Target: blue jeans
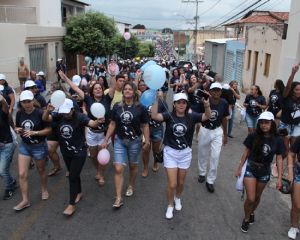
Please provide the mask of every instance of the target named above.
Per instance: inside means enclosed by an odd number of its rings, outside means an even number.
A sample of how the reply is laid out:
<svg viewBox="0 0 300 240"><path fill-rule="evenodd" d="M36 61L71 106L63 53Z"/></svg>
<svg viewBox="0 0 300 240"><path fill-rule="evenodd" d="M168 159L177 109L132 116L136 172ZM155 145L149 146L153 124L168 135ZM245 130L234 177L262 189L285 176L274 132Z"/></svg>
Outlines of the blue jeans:
<svg viewBox="0 0 300 240"><path fill-rule="evenodd" d="M246 114L246 119L245 117L246 123L248 128L256 128L257 123L259 116L258 114L258 116L254 116L250 115L247 113Z"/></svg>
<svg viewBox="0 0 300 240"><path fill-rule="evenodd" d="M38 144L32 144L32 145L24 143L22 140L19 145L19 154L31 157L35 160L37 161L40 160L45 160L45 159L48 154L48 149L46 141L42 142Z"/></svg>
<svg viewBox="0 0 300 240"><path fill-rule="evenodd" d="M127 161L128 162L132 164L138 164L139 160L138 158L141 150L142 146L141 138L139 137L133 140L123 139L122 139L117 136L116 136L114 144L114 163L125 165L127 165Z"/></svg>
<svg viewBox="0 0 300 240"><path fill-rule="evenodd" d="M228 135L231 136L231 131L232 133L233 126L235 115L235 108L233 105L232 109L232 113L231 117L228 122Z"/></svg>
<svg viewBox="0 0 300 240"><path fill-rule="evenodd" d="M6 144L2 145L4 146L0 146L0 176L3 177L5 184L5 189L8 190L12 190L13 188L12 183L14 182L14 178L11 175L9 169L10 171L10 164L11 164L15 148L16 147L14 143L10 143Z"/></svg>

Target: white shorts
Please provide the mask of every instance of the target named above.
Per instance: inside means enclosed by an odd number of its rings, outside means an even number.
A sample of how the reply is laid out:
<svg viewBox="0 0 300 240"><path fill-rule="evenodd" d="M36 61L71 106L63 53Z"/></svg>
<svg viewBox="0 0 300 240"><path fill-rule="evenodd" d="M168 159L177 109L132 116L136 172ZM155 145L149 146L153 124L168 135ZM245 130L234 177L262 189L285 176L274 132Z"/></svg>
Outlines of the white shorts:
<svg viewBox="0 0 300 240"><path fill-rule="evenodd" d="M104 141L105 137L105 135L102 131L102 133L97 133L93 132L88 128L87 127L86 134L86 141L88 146L91 147L97 146L101 145Z"/></svg>
<svg viewBox="0 0 300 240"><path fill-rule="evenodd" d="M188 169L190 166L192 158L192 149L189 147L182 150L177 150L172 148L168 146L166 146L165 145L163 154L164 153L163 157L164 161L164 167L167 168L173 168Z"/></svg>

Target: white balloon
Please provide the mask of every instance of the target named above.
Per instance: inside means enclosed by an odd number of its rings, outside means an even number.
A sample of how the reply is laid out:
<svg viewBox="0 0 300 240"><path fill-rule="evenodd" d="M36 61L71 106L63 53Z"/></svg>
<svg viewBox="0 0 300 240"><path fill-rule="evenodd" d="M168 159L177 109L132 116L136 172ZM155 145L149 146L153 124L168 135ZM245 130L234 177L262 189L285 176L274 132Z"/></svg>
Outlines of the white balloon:
<svg viewBox="0 0 300 240"><path fill-rule="evenodd" d="M52 105L56 108L59 108L64 102L66 98L66 96L64 92L60 90L58 90L52 93L51 97L50 101Z"/></svg>
<svg viewBox="0 0 300 240"><path fill-rule="evenodd" d="M105 115L105 106L104 108L103 104L99 103L93 103L91 106L90 111L92 115L96 118L103 118Z"/></svg>

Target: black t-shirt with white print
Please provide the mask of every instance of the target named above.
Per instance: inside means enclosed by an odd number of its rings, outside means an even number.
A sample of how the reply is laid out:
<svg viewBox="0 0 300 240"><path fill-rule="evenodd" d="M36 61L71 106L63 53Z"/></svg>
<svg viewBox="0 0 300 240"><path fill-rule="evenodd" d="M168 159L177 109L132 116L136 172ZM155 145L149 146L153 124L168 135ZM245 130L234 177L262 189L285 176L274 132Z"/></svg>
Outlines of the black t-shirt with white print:
<svg viewBox="0 0 300 240"><path fill-rule="evenodd" d="M201 122L202 118L202 114L200 113L193 112L184 117L177 117L176 114L168 112L163 112L165 113L162 113L163 118L166 123L166 127L164 139L164 144L174 149L181 150L192 146L192 142L195 126L196 123Z"/></svg>
<svg viewBox="0 0 300 240"><path fill-rule="evenodd" d="M282 97L280 93L275 90L272 90L269 95L269 100L268 111L272 112L274 116L275 118L277 114L282 108Z"/></svg>
<svg viewBox="0 0 300 240"><path fill-rule="evenodd" d="M289 96L289 97L283 99L283 103L282 112L281 121L286 124L290 124L295 125L300 124L300 99L296 100L293 100L292 97Z"/></svg>
<svg viewBox="0 0 300 240"><path fill-rule="evenodd" d="M83 153L86 148L85 127L88 126L90 119L87 115L75 111L71 119L66 119L60 114L53 116L53 121L56 122L56 135L58 136L59 142L60 147L62 154L70 156L77 155Z"/></svg>
<svg viewBox="0 0 300 240"><path fill-rule="evenodd" d="M3 144L5 144L13 142L12 135L10 130L9 121L9 114L2 111L2 107L0 102L0 145Z"/></svg>
<svg viewBox="0 0 300 240"><path fill-rule="evenodd" d="M255 162L266 164L266 165L270 164L273 160L274 155L281 155L285 153L285 146L283 140L280 136L276 136L273 138L269 137L265 137L263 138L261 158ZM248 161L254 161L254 154L252 150L253 150L254 143L257 136L256 132L253 134L249 134L244 141L244 146L248 148L250 150L250 154L248 157Z"/></svg>
<svg viewBox="0 0 300 240"><path fill-rule="evenodd" d="M222 98L221 97L219 101L217 104L213 104L210 100L211 116L208 120L207 120L202 123L202 125L206 128L210 129L214 129L220 126L221 126L223 118L229 116L229 108L228 104L226 100ZM202 111L200 112L204 112L204 106L202 103Z"/></svg>
<svg viewBox="0 0 300 240"><path fill-rule="evenodd" d="M141 131L141 124L145 124L149 123L149 115L147 110L143 105L139 104L135 105L131 105L129 106L125 104L123 104L119 103L114 105L111 116L112 121L115 121L116 125L115 131L118 137L122 139L126 139L133 140L140 136L142 132Z"/></svg>
<svg viewBox="0 0 300 240"><path fill-rule="evenodd" d="M43 110L39 109L40 108L35 108L32 113L28 114L23 110L18 111L16 115L16 127L21 127L25 132L25 130L30 131L39 131L51 126L51 124L46 122L42 120ZM42 142L45 140L46 136L37 136L25 137L21 136L22 139L24 143L29 144L37 144Z"/></svg>
<svg viewBox="0 0 300 240"><path fill-rule="evenodd" d="M99 125L97 128L90 128L92 132L98 133L105 132L107 129L109 124L110 112L111 111L110 108L112 100L112 98L108 95L110 94L105 94L107 95L103 95L103 96L99 102L100 103L104 106L105 110L105 122L100 124ZM96 118L91 114L90 109L92 104L97 102L95 99L88 95L85 95L84 101L86 104L87 111L88 113L88 117L93 120L96 120Z"/></svg>
<svg viewBox="0 0 300 240"><path fill-rule="evenodd" d="M150 130L151 132L151 129L156 129L161 128L163 127L162 123L151 118L151 110L152 106L150 106L148 107L148 111L150 118L149 124ZM158 113L162 113L168 111L168 106L166 102L164 100L160 99L158 103Z"/></svg>
<svg viewBox="0 0 300 240"><path fill-rule="evenodd" d="M251 95L247 95L244 102L245 104L249 104L248 105L246 108L246 112L250 115L255 117L259 116L262 112L262 110L261 108L257 106L257 104L264 105L266 104L266 101L264 96L260 96L254 97Z"/></svg>

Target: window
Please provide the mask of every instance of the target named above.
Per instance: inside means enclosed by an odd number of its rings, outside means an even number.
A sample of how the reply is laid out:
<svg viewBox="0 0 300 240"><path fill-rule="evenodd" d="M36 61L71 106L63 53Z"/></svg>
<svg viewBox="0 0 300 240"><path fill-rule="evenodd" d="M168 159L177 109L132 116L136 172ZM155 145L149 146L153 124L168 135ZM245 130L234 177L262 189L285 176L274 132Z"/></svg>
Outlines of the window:
<svg viewBox="0 0 300 240"><path fill-rule="evenodd" d="M267 78L269 75L270 66L271 54L266 53L265 56L265 63L264 74Z"/></svg>
<svg viewBox="0 0 300 240"><path fill-rule="evenodd" d="M248 57L247 66L247 70L249 70L251 65L251 55L252 51L250 50L248 50Z"/></svg>

